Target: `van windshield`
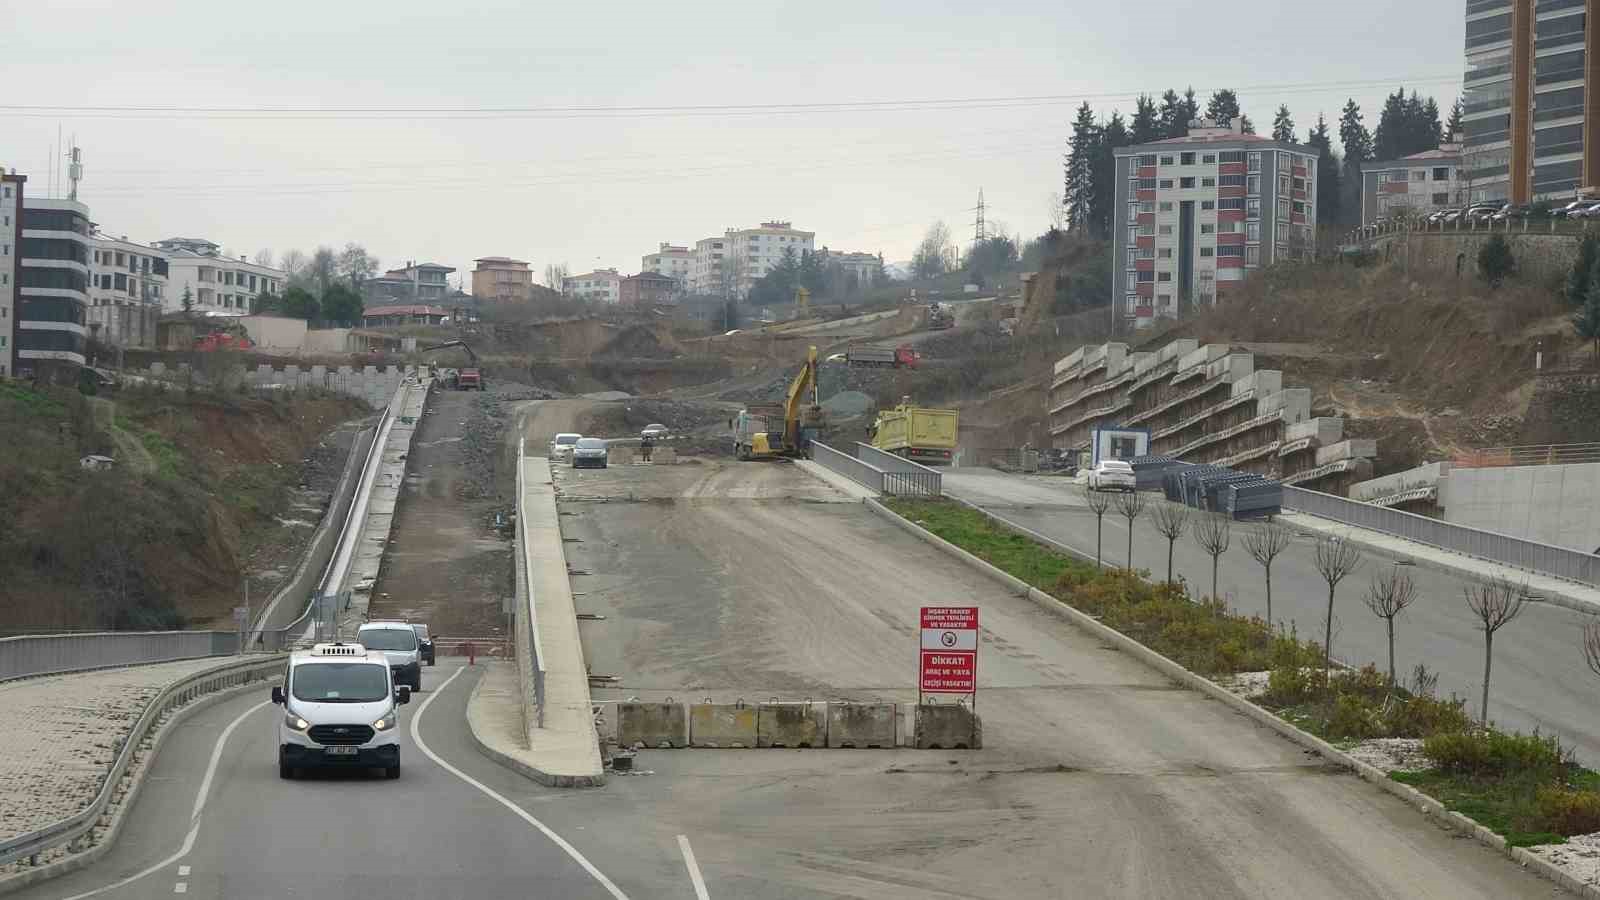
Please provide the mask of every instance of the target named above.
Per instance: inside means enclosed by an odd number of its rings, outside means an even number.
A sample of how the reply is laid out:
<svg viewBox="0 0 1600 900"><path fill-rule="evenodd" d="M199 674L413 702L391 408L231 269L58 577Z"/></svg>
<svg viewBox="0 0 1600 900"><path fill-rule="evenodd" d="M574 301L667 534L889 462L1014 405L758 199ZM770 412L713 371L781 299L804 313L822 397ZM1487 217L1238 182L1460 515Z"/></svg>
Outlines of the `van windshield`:
<svg viewBox="0 0 1600 900"><path fill-rule="evenodd" d="M291 673L291 693L294 698L306 702L341 702L356 703L375 702L387 698L389 690L386 667L368 663L328 662L303 664L294 667Z"/></svg>
<svg viewBox="0 0 1600 900"><path fill-rule="evenodd" d="M358 636L359 642L368 649L394 651L409 651L417 648L417 635L411 628L382 628L359 631Z"/></svg>
<svg viewBox="0 0 1600 900"><path fill-rule="evenodd" d="M580 440L580 435L570 434L565 434L556 436L555 443L558 445L570 445L575 444Z"/></svg>

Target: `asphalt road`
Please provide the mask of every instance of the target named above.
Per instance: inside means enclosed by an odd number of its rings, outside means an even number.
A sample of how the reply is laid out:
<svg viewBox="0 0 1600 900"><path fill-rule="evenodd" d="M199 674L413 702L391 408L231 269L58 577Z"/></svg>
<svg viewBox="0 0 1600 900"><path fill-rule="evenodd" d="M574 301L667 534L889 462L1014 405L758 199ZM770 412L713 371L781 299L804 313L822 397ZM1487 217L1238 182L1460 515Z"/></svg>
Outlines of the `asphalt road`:
<svg viewBox="0 0 1600 900"><path fill-rule="evenodd" d="M1557 734L1591 764L1600 763L1600 719L1595 716L1594 694L1600 686L1583 662L1580 626L1590 617L1555 605L1533 605L1496 635L1490 704L1491 718L1502 726ZM1475 716L1479 706L1484 653L1482 635L1461 594L1471 578L1422 566L1407 567L1421 595L1396 624L1396 658L1402 680L1419 662L1440 675L1439 693L1465 696ZM1077 490L1062 480L978 471L946 471L943 483L945 492L987 508L1006 519L1093 556L1096 544L1096 523ZM1350 663L1388 665L1385 625L1360 600L1375 573L1388 571L1395 559L1364 548L1361 568L1342 583L1336 595L1334 653ZM1321 640L1328 588L1314 567L1314 536L1302 536L1273 565L1273 617L1279 624L1295 626L1301 636ZM1238 611L1265 616L1263 568L1243 549L1243 527L1234 528L1231 548L1219 559L1219 591ZM1167 544L1147 516L1134 524L1133 564L1164 578ZM1187 535L1175 545L1175 570L1195 590L1210 593L1212 559ZM1103 554L1109 564L1126 565L1127 524L1112 508L1104 519Z"/></svg>

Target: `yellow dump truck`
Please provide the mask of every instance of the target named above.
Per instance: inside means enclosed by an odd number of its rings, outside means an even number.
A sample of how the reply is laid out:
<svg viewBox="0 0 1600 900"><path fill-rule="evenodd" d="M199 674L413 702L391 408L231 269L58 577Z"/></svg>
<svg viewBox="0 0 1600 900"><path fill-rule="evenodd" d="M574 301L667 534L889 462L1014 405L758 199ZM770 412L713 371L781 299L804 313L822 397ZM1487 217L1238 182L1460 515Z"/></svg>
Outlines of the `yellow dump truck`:
<svg viewBox="0 0 1600 900"><path fill-rule="evenodd" d="M947 465L951 463L957 446L959 412L952 409L936 409L915 407L907 397L901 404L889 410L880 411L873 427L872 444L877 449L930 465Z"/></svg>

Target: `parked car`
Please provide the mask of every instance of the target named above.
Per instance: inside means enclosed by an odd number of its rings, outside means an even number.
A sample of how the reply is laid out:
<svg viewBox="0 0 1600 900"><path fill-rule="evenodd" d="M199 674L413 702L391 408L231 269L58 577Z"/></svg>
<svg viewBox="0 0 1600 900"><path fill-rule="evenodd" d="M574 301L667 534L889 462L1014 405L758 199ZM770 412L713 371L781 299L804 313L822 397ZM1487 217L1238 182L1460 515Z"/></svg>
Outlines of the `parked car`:
<svg viewBox="0 0 1600 900"><path fill-rule="evenodd" d="M598 468L607 468L608 460L608 451L606 442L602 439L589 437L583 437L578 440L571 452L571 464L573 468L593 467Z"/></svg>
<svg viewBox="0 0 1600 900"><path fill-rule="evenodd" d="M1470 223L1478 223L1490 221L1492 216L1499 211L1500 207L1487 205L1480 205L1469 208L1465 214L1466 221Z"/></svg>
<svg viewBox="0 0 1600 900"><path fill-rule="evenodd" d="M1131 492L1136 489L1136 477L1131 464L1124 460L1113 459L1099 461L1088 475L1088 486L1090 490L1101 491L1120 491Z"/></svg>
<svg viewBox="0 0 1600 900"><path fill-rule="evenodd" d="M1573 201L1560 207L1554 209L1551 214L1554 218L1563 218L1574 217L1573 213L1588 209L1600 201L1596 201L1592 199L1583 199Z"/></svg>
<svg viewBox="0 0 1600 900"><path fill-rule="evenodd" d="M1572 219L1583 220L1594 219L1600 211L1600 201L1592 201L1584 201L1583 205L1568 212L1567 218Z"/></svg>
<svg viewBox="0 0 1600 900"><path fill-rule="evenodd" d="M641 432L641 438L649 438L653 440L658 440L664 437L668 434L668 428L663 424L657 423L653 423L646 426Z"/></svg>
<svg viewBox="0 0 1600 900"><path fill-rule="evenodd" d="M429 626L421 623L412 623L412 627L418 636L420 654L424 664L433 667L436 663L436 656L435 645L430 635Z"/></svg>
<svg viewBox="0 0 1600 900"><path fill-rule="evenodd" d="M1529 216L1530 207L1525 204L1513 204L1507 203L1491 216L1492 221L1503 222L1525 219Z"/></svg>
<svg viewBox="0 0 1600 900"><path fill-rule="evenodd" d="M558 433L550 443L548 456L553 461L557 461L571 458L575 446L582 439L582 435L577 433Z"/></svg>
<svg viewBox="0 0 1600 900"><path fill-rule="evenodd" d="M388 661L396 685L408 685L413 692L420 691L422 685L420 643L417 634L408 623L396 621L370 621L358 627L356 641L368 650L381 651Z"/></svg>

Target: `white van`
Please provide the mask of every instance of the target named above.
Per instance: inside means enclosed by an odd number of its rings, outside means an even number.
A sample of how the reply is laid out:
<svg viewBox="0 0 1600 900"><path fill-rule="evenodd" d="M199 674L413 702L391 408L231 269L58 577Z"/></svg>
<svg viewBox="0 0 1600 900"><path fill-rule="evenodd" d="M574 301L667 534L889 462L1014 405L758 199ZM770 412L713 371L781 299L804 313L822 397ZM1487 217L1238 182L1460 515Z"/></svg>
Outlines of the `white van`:
<svg viewBox="0 0 1600 900"><path fill-rule="evenodd" d="M420 641L414 628L408 623L396 621L373 621L361 625L357 632L356 641L370 651L381 651L387 659L397 685L407 685L414 691L421 691L421 650Z"/></svg>
<svg viewBox="0 0 1600 900"><path fill-rule="evenodd" d="M284 707L276 728L280 778L292 779L298 769L330 767L351 768L382 768L389 779L399 778L400 768L398 706L410 702L410 689L404 686L395 687L389 662L382 652L372 651L358 644L330 643L291 653L284 685L272 688L272 701Z"/></svg>

